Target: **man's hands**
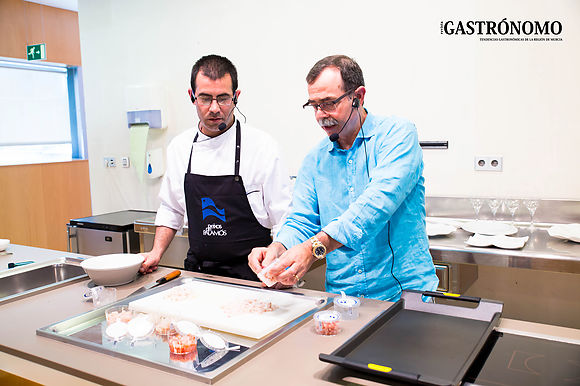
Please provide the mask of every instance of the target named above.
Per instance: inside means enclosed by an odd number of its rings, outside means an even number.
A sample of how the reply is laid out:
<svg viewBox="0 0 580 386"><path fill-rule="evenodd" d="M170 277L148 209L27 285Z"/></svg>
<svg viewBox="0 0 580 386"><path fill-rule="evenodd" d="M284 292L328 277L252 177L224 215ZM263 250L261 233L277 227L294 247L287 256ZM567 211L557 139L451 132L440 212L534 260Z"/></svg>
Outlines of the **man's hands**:
<svg viewBox="0 0 580 386"><path fill-rule="evenodd" d="M308 240L291 248L282 254L279 258L278 262L272 267L268 273L271 277L276 278L279 283L286 285L295 285L308 271L313 262L317 259L312 255L312 249L311 242Z"/></svg>
<svg viewBox="0 0 580 386"><path fill-rule="evenodd" d="M272 263L274 263L267 275L268 277L277 281L276 288L280 287L278 284L285 286L291 286L297 283L306 273L315 259L312 253L312 248L309 240L288 250L279 242L274 242L268 247L254 248L247 259L250 267L256 274Z"/></svg>
<svg viewBox="0 0 580 386"><path fill-rule="evenodd" d="M152 250L150 252L142 253L145 259L140 268L139 272L143 274L147 274L152 272L156 270L160 260L163 254L166 250L176 234L176 230L163 226L157 226Z"/></svg>
<svg viewBox="0 0 580 386"><path fill-rule="evenodd" d="M266 275L267 276L278 282L275 287L286 286L291 286L297 283L308 271L310 267L316 259L312 251L312 243L309 239L304 242L293 247L288 250L279 242L274 242L267 248L262 247L253 249L248 258L250 267L256 274L276 260ZM324 232L319 232L316 236L326 247L328 253L343 246L342 244L329 236Z"/></svg>
<svg viewBox="0 0 580 386"><path fill-rule="evenodd" d="M160 261L161 257L161 255L157 254L152 251L151 252L141 253L145 258L144 262L143 262L141 268L140 266L139 272L143 274L147 274L157 270L159 261Z"/></svg>
<svg viewBox="0 0 580 386"><path fill-rule="evenodd" d="M287 250L284 245L278 242L273 242L269 247L263 247L253 248L251 252L248 257L248 263L250 267L256 274L269 265L283 253Z"/></svg>

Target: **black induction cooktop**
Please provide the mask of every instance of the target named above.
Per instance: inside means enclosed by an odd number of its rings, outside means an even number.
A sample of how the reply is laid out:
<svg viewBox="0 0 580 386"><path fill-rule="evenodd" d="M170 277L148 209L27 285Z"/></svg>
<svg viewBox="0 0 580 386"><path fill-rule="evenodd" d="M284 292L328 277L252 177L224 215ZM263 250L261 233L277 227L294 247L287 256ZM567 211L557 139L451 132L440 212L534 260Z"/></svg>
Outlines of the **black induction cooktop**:
<svg viewBox="0 0 580 386"><path fill-rule="evenodd" d="M464 379L465 384L490 385L524 385L528 386L541 385L580 385L580 345L505 333L494 331Z"/></svg>

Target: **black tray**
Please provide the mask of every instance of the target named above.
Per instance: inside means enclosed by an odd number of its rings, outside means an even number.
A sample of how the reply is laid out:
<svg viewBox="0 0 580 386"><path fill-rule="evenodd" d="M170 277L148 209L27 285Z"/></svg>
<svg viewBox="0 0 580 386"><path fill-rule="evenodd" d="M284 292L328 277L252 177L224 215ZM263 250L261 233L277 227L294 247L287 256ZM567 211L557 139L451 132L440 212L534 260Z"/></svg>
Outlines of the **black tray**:
<svg viewBox="0 0 580 386"><path fill-rule="evenodd" d="M420 384L443 385L458 385L497 324L503 307L503 303L494 301L437 292L425 292L405 290L400 300L377 317L331 354L319 354L319 360L383 377ZM473 308L423 302L421 295L478 303L477 307Z"/></svg>

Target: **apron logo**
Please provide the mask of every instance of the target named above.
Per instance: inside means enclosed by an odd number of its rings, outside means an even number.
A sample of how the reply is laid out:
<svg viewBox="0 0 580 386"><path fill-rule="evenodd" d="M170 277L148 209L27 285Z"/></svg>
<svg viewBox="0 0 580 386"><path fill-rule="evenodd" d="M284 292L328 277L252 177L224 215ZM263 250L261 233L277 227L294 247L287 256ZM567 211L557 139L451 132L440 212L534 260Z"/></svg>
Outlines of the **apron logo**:
<svg viewBox="0 0 580 386"><path fill-rule="evenodd" d="M225 209L221 209L217 208L217 207L212 199L208 197L202 197L202 220L205 220L206 217L213 216L225 222L226 222Z"/></svg>
<svg viewBox="0 0 580 386"><path fill-rule="evenodd" d="M206 228L202 232L204 236L227 236L227 231L223 228L221 224L208 224Z"/></svg>

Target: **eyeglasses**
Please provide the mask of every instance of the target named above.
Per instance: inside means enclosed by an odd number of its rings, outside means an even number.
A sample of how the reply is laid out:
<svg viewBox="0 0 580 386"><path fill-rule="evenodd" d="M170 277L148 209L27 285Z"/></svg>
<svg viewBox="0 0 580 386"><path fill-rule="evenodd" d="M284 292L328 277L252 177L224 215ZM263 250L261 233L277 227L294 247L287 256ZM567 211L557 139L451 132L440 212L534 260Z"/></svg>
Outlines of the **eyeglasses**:
<svg viewBox="0 0 580 386"><path fill-rule="evenodd" d="M309 101L303 105L303 108L309 107L313 108L315 112L319 109L325 112L332 112L336 110L336 105L346 96L352 93L354 91L350 90L352 91L348 91L337 98L333 100L329 101L325 101L320 103L314 103L310 101Z"/></svg>
<svg viewBox="0 0 580 386"><path fill-rule="evenodd" d="M225 94L227 95L219 95L215 97L208 95L202 95L195 97L199 105L205 106L209 106L212 104L213 100L217 100L218 105L223 106L230 106L235 98Z"/></svg>

